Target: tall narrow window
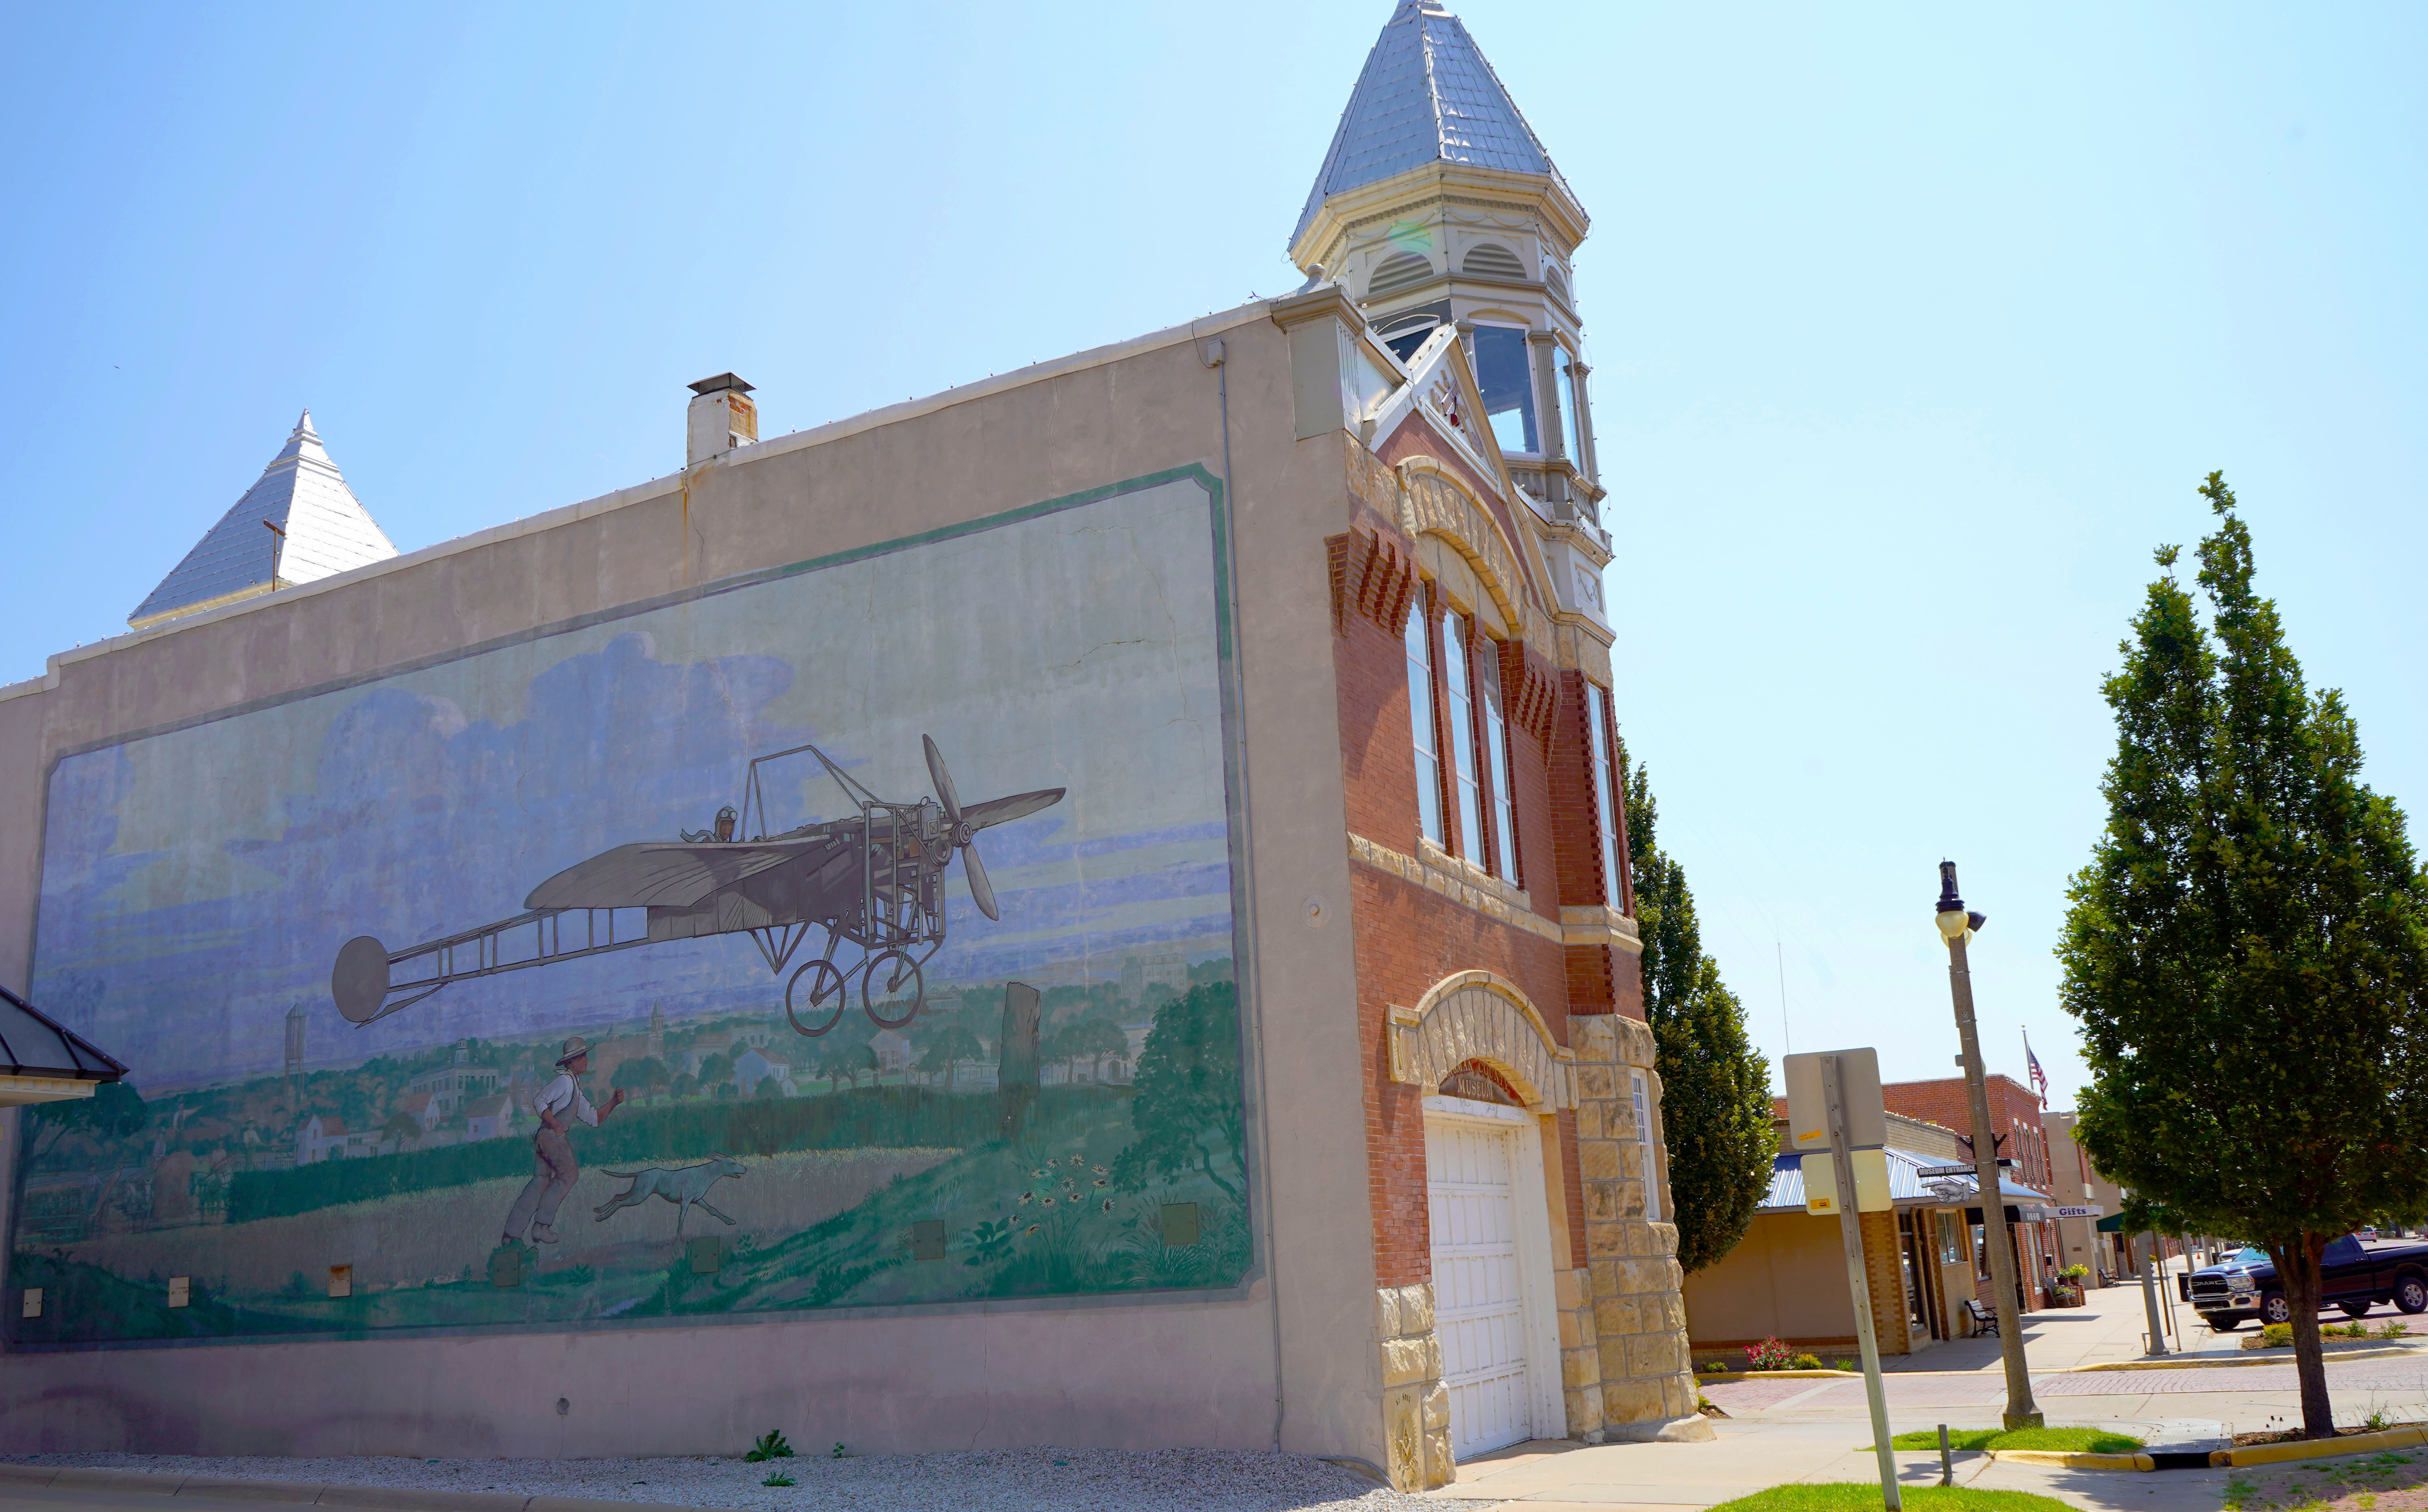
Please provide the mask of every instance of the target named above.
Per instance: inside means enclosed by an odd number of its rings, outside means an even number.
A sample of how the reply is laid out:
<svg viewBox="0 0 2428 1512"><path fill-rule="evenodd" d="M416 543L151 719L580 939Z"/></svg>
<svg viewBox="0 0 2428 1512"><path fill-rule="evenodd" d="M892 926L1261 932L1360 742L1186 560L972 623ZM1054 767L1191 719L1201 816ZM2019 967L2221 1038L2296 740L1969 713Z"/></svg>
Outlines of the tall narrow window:
<svg viewBox="0 0 2428 1512"><path fill-rule="evenodd" d="M1488 644L1487 653L1479 659L1493 816L1492 833L1498 874L1514 884L1519 881L1517 863L1512 766L1499 656Z"/></svg>
<svg viewBox="0 0 2428 1512"><path fill-rule="evenodd" d="M1590 764L1600 851L1605 905L1615 909L1623 907L1623 895L1620 888L1617 809L1618 798L1608 743L1605 693L1598 684L1586 683L1590 734Z"/></svg>
<svg viewBox="0 0 2428 1512"><path fill-rule="evenodd" d="M1555 348L1553 359L1566 454L1582 476L1585 471L1585 459L1582 445L1582 422L1579 401L1582 383L1575 371L1576 358L1564 348Z"/></svg>
<svg viewBox="0 0 2428 1512"><path fill-rule="evenodd" d="M1444 843L1440 776L1432 677L1431 621L1421 599L1407 619L1405 645L1420 833L1438 846Z"/></svg>
<svg viewBox="0 0 2428 1512"><path fill-rule="evenodd" d="M1535 454L1542 450L1538 436L1536 402L1526 331L1511 327L1478 325L1474 331L1473 351L1477 378L1487 421L1502 452Z"/></svg>
<svg viewBox="0 0 2428 1512"><path fill-rule="evenodd" d="M1646 1075L1640 1070L1630 1070L1636 1135L1642 1149L1646 1221L1660 1222L1659 1179L1656 1153L1653 1143L1649 1090Z"/></svg>
<svg viewBox="0 0 2428 1512"><path fill-rule="evenodd" d="M1467 620L1454 610L1444 610L1441 621L1452 757L1451 766L1455 780L1460 831L1457 836L1457 853L1472 861L1486 863L1488 853L1485 850Z"/></svg>

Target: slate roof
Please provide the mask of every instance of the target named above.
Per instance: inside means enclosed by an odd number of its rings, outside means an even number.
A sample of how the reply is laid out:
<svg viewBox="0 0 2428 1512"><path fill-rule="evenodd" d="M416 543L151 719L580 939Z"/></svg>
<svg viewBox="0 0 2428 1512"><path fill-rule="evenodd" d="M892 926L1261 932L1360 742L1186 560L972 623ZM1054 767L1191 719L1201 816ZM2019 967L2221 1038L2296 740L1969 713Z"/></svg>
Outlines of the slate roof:
<svg viewBox="0 0 2428 1512"><path fill-rule="evenodd" d="M1924 1203L1937 1200L1918 1173L1921 1169L1957 1163L1891 1146L1884 1149L1893 1203ZM1800 1154L1783 1152L1775 1157L1771 1186L1758 1211L1806 1210ZM2008 1205L2023 1203L2054 1204L2055 1198L2002 1175L1999 1184L2002 1199ZM1977 1189L1975 1176L1947 1178L1961 1186L1961 1202L1971 1199Z"/></svg>
<svg viewBox="0 0 2428 1512"><path fill-rule="evenodd" d="M1433 0L1401 0L1369 55L1290 239L1295 244L1325 199L1435 160L1559 178L1558 170L1460 21Z"/></svg>
<svg viewBox="0 0 2428 1512"><path fill-rule="evenodd" d="M278 580L297 585L396 556L397 551L353 493L317 435L306 409L283 448L252 486L128 617L134 626L270 583L275 550ZM278 524L287 533L283 547L263 523Z"/></svg>
<svg viewBox="0 0 2428 1512"><path fill-rule="evenodd" d="M8 990L0 987L0 1060L8 1075L43 1076L115 1082L127 1075L128 1068L78 1035L63 1027Z"/></svg>

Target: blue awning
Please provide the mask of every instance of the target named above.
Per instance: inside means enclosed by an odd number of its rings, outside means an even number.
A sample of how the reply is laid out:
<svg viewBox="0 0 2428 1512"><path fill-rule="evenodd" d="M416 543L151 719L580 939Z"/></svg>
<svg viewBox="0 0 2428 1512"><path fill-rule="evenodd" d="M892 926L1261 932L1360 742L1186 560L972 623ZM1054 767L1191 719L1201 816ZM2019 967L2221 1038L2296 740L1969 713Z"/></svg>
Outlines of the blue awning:
<svg viewBox="0 0 2428 1512"><path fill-rule="evenodd" d="M1892 1201L1899 1207L1954 1207L1976 1203L1977 1179L1972 1175L1923 1178L1919 1171L1958 1162L1889 1146L1885 1150ZM1783 1152L1775 1157L1771 1186L1758 1213L1806 1211L1801 1155ZM2006 1205L2030 1204L2050 1205L2056 1200L2048 1194L2030 1188L2002 1174L1999 1182L2000 1194ZM1952 1190L1944 1198L1930 1189L1944 1184Z"/></svg>

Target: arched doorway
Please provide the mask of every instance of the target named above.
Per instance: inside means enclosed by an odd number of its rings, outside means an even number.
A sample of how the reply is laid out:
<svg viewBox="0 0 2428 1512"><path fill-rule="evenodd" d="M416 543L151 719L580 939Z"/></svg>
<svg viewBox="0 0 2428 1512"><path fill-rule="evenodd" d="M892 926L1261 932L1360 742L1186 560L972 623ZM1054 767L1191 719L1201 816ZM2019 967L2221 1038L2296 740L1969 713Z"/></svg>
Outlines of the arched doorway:
<svg viewBox="0 0 2428 1512"><path fill-rule="evenodd" d="M1452 1069L1426 1100L1424 1125L1432 1273L1453 1456L1460 1460L1534 1438L1559 1438L1567 1433L1559 1372L1550 1224L1540 1123L1505 1075L1486 1062L1470 1060Z"/></svg>

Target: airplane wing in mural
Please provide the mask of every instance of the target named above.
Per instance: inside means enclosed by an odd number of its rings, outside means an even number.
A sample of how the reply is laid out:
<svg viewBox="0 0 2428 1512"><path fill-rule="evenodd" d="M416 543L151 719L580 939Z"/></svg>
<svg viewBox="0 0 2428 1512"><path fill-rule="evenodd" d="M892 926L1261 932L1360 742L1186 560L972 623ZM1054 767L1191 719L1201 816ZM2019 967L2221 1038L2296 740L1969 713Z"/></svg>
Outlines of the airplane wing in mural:
<svg viewBox="0 0 2428 1512"><path fill-rule="evenodd" d="M602 909L646 907L691 908L712 893L793 861L814 858L817 851L841 851L842 838L824 834L801 839L742 844L637 843L617 847L561 871L533 889L523 905L530 910Z"/></svg>

